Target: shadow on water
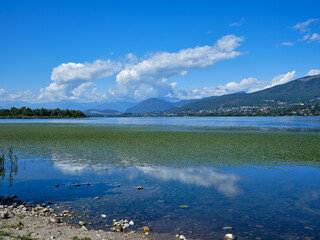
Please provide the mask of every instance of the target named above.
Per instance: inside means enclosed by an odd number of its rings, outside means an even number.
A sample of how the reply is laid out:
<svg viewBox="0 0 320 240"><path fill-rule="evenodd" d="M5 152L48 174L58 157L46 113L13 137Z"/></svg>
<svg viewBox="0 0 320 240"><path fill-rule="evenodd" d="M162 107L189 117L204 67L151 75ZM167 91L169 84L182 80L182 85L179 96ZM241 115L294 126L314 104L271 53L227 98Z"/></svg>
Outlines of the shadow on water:
<svg viewBox="0 0 320 240"><path fill-rule="evenodd" d="M18 158L13 152L13 147L9 147L7 152L4 150L1 151L0 160L0 174L1 178L0 185L6 178L7 177L8 178L10 186L12 186L14 177L17 176L18 170Z"/></svg>

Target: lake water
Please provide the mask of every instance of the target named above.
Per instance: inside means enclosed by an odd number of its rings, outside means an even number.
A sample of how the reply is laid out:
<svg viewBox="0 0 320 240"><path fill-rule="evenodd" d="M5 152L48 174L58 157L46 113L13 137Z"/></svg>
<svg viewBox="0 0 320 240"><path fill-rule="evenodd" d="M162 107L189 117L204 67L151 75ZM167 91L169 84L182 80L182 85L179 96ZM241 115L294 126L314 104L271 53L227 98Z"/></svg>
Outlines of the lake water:
<svg viewBox="0 0 320 240"><path fill-rule="evenodd" d="M152 235L160 239L175 239L175 234L183 234L189 239L223 239L226 233L234 233L240 239L320 239L320 134L316 132L300 132L247 130L246 126L276 129L303 129L318 128L320 119L316 117L304 118L161 118L152 119L136 118L121 119L113 118L107 119L99 118L75 120L25 120L2 121L0 125L0 146L7 154L7 147L12 146L18 158L18 169L10 173L10 165L3 171L0 189L0 196L15 194L21 199L33 203L47 201L72 207L77 213L77 217L69 222L76 223L81 219L89 223L89 228L108 230L107 224L111 224L113 219L129 219L135 222L134 230L141 231L141 227L147 225L152 229ZM206 127L234 127L246 127L239 131L217 131L213 128L208 132ZM181 131L180 126L200 126L199 131ZM170 130L151 127L159 125L174 126ZM144 186L141 191L136 190L137 186ZM108 218L102 218L100 214L106 214ZM233 227L229 230L223 230L223 227Z"/></svg>
<svg viewBox="0 0 320 240"><path fill-rule="evenodd" d="M316 117L309 116L307 117L172 117L168 118L160 117L145 117L120 118L116 117L108 118L95 117L83 119L0 119L0 123L71 123L94 124L125 125L149 125L176 126L209 127L250 127L269 128L292 129L303 128L301 129L316 128L320 128L320 117L316 116Z"/></svg>

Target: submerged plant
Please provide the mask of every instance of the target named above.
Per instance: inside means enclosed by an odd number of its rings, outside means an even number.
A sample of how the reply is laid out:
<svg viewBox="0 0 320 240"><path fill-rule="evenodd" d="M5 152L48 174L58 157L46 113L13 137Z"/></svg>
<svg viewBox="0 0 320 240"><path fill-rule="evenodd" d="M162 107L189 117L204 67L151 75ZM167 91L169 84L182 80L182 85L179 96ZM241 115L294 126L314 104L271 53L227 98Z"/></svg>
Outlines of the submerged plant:
<svg viewBox="0 0 320 240"><path fill-rule="evenodd" d="M8 171L8 177L10 186L13 185L13 180L14 176L16 176L18 172L18 158L14 153L13 148L11 145L8 149L8 153L6 155L6 152L2 149L0 156L0 172L1 180L3 181L5 178Z"/></svg>

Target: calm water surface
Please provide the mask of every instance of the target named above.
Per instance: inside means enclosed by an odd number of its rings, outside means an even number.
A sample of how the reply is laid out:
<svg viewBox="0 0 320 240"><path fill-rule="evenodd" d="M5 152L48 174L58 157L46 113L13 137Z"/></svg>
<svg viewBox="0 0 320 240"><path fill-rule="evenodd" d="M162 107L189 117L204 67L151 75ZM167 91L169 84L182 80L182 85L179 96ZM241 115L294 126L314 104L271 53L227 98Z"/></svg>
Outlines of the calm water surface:
<svg viewBox="0 0 320 240"><path fill-rule="evenodd" d="M116 117L108 118L91 117L93 118L81 119L0 119L0 123L72 123L95 124L127 125L154 125L177 126L188 126L211 127L256 127L293 129L294 128L320 128L320 117L173 117L169 118L159 117L134 118L136 117L128 118L120 118Z"/></svg>
<svg viewBox="0 0 320 240"><path fill-rule="evenodd" d="M161 239L175 239L175 234L184 234L189 239L222 239L227 232L234 233L240 239L320 239L320 164L316 162L311 165L302 163L297 165L279 163L275 165L266 167L261 156L257 154L258 163L233 167L216 167L206 164L180 164L176 166L164 164L147 164L136 159L120 159L124 162L129 160L135 163L126 166L116 166L100 160L96 162L89 159L76 159L67 149L57 154L51 146L50 157L26 157L18 159L18 170L11 180L6 177L1 180L0 195L16 194L23 200L35 203L46 201L71 206L77 213L77 218L72 223L79 221L79 215L89 223L91 228L108 230L107 224L111 224L113 219L131 219L137 224L132 228L140 231L142 226L149 225L153 235ZM140 118L120 119L113 118L107 119L67 120L68 124L74 121L86 124L91 123L126 124L168 124L194 126L256 126L286 128L312 128L319 127L319 118L191 118L167 119L146 119ZM231 226L231 230L226 231L221 228ZM143 190L137 191L136 186L143 186ZM106 214L108 218L101 218L101 214ZM25 122L38 122L35 120L28 120ZM40 120L40 122L50 122L50 120ZM317 150L315 158L319 157ZM93 199L99 195L100 199ZM156 157L150 154L150 158Z"/></svg>

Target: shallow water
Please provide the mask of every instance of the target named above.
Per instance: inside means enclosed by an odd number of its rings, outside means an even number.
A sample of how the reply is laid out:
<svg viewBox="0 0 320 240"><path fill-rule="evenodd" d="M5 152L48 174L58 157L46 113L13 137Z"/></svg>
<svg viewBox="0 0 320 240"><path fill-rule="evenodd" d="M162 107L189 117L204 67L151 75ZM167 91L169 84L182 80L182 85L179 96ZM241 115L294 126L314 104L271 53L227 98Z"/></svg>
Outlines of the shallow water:
<svg viewBox="0 0 320 240"><path fill-rule="evenodd" d="M153 125L168 126L211 127L247 127L270 128L291 129L295 129L299 128L303 129L316 128L320 128L320 117L316 116L298 117L287 117L166 117L168 118L160 117L133 117L127 118L115 117L107 118L95 117L83 119L0 119L0 123L70 123L95 124L125 125Z"/></svg>
<svg viewBox="0 0 320 240"><path fill-rule="evenodd" d="M14 154L18 156L18 172L12 174L12 185L7 177L11 169L7 167L0 189L0 195L16 194L25 201L36 202L48 201L72 207L78 213L77 218L70 221L76 223L80 218L92 224L88 227L108 230L107 224L111 224L112 219L131 219L137 224L132 229L141 230L142 226L149 225L154 235L163 239L174 238L175 234L184 234L189 239L222 239L227 232L234 233L240 239L320 239L320 211L320 137L319 133L251 132L159 131L152 128L138 128L52 124L0 124L0 147L13 146ZM136 186L144 186L141 191L137 191ZM231 230L222 230L227 226L232 226ZM108 218L101 218L101 214L106 214ZM93 199L99 195L100 199Z"/></svg>

